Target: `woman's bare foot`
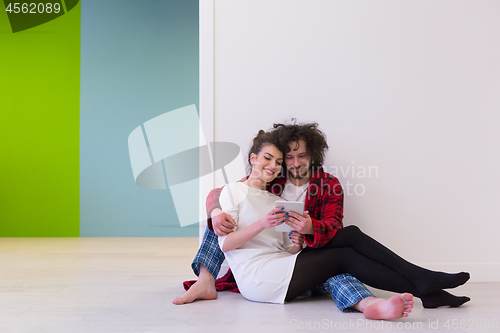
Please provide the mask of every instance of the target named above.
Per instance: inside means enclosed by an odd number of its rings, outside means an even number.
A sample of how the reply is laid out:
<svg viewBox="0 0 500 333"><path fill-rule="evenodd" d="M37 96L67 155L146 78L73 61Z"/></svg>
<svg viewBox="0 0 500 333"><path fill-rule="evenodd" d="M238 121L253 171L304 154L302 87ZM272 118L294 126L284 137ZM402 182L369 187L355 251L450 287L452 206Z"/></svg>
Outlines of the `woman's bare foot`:
<svg viewBox="0 0 500 333"><path fill-rule="evenodd" d="M413 299L413 295L409 293L402 293L404 294L395 295L388 299L387 300L375 299L375 301L366 307L363 312L364 316L368 319L378 320L383 319L395 319L403 317L407 317L412 310L414 302Z"/></svg>
<svg viewBox="0 0 500 333"><path fill-rule="evenodd" d="M191 286L183 295L175 298L171 303L178 305L190 303L198 299L211 300L217 298L217 292L215 288L215 280L213 277L203 265L200 265L200 273L198 281Z"/></svg>

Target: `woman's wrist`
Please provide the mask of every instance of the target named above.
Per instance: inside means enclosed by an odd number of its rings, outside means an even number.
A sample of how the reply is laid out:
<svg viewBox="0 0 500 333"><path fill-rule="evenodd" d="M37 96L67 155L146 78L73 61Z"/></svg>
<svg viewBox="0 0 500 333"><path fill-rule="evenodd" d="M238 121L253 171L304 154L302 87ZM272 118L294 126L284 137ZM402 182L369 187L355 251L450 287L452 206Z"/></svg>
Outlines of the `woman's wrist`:
<svg viewBox="0 0 500 333"><path fill-rule="evenodd" d="M259 233L265 229L267 229L263 226L264 220L264 218L261 219L257 221Z"/></svg>

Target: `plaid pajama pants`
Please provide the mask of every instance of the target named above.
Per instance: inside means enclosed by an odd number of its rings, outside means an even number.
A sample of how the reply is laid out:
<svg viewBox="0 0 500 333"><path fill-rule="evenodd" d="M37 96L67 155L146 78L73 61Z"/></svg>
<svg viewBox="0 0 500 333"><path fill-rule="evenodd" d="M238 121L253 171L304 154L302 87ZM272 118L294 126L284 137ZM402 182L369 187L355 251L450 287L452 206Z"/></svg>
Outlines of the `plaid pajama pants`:
<svg viewBox="0 0 500 333"><path fill-rule="evenodd" d="M349 308L366 297L374 296L359 280L349 274L340 274L329 279L322 285L316 288L312 294L330 293L336 304L339 309L344 312L358 312ZM214 277L217 277L222 264L225 259L224 255L218 244L218 238L213 231L207 228L201 245L191 265L194 272L198 277L200 270L200 264L203 264Z"/></svg>

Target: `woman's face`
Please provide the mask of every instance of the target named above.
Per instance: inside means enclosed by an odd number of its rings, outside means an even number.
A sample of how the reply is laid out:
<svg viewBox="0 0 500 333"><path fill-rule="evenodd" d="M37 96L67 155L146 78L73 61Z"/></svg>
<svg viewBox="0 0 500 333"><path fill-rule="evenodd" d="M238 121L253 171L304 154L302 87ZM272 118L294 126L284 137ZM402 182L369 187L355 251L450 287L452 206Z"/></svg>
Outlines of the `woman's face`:
<svg viewBox="0 0 500 333"><path fill-rule="evenodd" d="M280 173L282 166L283 160L283 156L281 151L275 146L271 144L263 146L260 152L256 155L252 153L250 157L250 161L252 165L252 176L259 178L266 183L272 181Z"/></svg>

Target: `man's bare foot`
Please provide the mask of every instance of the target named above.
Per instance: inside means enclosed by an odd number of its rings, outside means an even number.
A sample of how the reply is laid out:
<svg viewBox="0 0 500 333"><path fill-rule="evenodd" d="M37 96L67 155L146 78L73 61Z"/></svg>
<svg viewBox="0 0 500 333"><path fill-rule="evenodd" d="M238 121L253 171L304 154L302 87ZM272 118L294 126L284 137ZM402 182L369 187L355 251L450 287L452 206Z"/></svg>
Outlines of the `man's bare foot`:
<svg viewBox="0 0 500 333"><path fill-rule="evenodd" d="M215 280L214 278L204 265L200 265L200 273L198 281L191 286L183 295L175 298L171 303L178 305L190 303L198 299L211 300L217 298L217 292L215 288Z"/></svg>
<svg viewBox="0 0 500 333"><path fill-rule="evenodd" d="M214 284L209 284L199 280L195 283L181 296L175 298L171 303L178 305L189 303L199 299L209 300L217 298L217 292Z"/></svg>
<svg viewBox="0 0 500 333"><path fill-rule="evenodd" d="M411 311L414 303L413 299L413 295L409 293L402 293L404 294L395 295L390 298L386 300L382 300L378 299L374 302L365 308L363 312L364 316L368 319L380 320L381 319L395 319L403 317L407 317Z"/></svg>

